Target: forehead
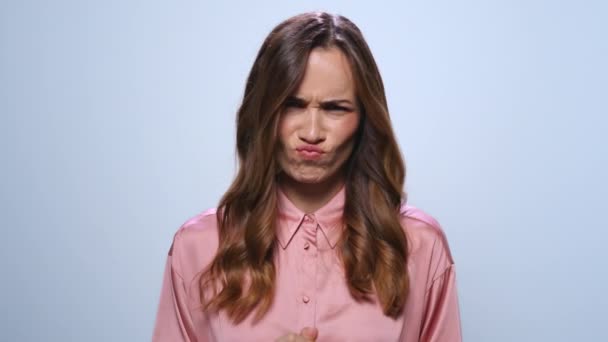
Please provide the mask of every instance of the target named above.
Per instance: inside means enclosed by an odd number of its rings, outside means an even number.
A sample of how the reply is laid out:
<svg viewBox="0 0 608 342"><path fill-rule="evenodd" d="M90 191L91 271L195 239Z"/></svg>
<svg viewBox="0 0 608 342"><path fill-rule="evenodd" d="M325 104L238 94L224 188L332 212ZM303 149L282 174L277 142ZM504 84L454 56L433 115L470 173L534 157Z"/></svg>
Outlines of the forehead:
<svg viewBox="0 0 608 342"><path fill-rule="evenodd" d="M333 97L347 98L353 100L355 93L353 77L350 63L342 51L335 46L330 48L314 48L309 55L303 79L298 88L296 94L299 97L322 99Z"/></svg>

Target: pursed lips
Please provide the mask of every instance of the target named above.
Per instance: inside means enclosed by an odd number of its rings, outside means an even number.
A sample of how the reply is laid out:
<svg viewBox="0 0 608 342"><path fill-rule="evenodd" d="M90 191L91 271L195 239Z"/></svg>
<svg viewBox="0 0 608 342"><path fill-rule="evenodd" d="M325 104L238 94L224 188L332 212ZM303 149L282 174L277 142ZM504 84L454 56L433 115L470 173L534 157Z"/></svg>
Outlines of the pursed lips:
<svg viewBox="0 0 608 342"><path fill-rule="evenodd" d="M296 152L299 157L305 160L309 160L312 161L320 159L325 152L320 148L316 146L308 145L303 145L305 146L300 146L296 148Z"/></svg>
<svg viewBox="0 0 608 342"><path fill-rule="evenodd" d="M316 146L310 145L304 145L296 148L296 151L300 152L301 151L309 152L312 153L316 153L321 154L325 152L320 148Z"/></svg>

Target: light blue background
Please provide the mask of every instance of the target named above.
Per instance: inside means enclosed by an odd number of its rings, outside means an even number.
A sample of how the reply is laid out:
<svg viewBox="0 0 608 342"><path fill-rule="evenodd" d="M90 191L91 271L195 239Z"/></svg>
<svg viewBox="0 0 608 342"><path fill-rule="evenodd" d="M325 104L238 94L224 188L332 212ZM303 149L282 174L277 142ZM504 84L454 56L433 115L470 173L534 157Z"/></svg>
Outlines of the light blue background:
<svg viewBox="0 0 608 342"><path fill-rule="evenodd" d="M271 28L290 15L320 8L346 15L361 27L383 73L393 122L408 165L407 186L411 203L437 218L446 231L456 263L465 341L608 341L607 251L608 97L608 5L603 1L414 1L395 3L305 2L75 1L3 1L0 7L0 74L1 230L0 341L147 341L151 336L165 259L174 231L188 218L216 204L234 174L234 118L247 74L257 49Z"/></svg>

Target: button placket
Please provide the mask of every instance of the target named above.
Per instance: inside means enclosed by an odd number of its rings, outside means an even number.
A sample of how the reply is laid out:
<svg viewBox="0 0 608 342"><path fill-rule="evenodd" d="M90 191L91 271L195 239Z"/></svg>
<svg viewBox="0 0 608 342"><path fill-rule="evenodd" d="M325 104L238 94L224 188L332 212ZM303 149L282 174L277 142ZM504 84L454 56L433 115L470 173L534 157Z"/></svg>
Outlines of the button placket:
<svg viewBox="0 0 608 342"><path fill-rule="evenodd" d="M306 214L302 222L301 232L304 233L301 238L300 243L301 248L300 252L301 262L300 286L297 300L300 307L300 312L298 321L301 326L315 326L315 303L314 298L316 295L316 281L318 262L318 254L316 251L316 221L312 215Z"/></svg>

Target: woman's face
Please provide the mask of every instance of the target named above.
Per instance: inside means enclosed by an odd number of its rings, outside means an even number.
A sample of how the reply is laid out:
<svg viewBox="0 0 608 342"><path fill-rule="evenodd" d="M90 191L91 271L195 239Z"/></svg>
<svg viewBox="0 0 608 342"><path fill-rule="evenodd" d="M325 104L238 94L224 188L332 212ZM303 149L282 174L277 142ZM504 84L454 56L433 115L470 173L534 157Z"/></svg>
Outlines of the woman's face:
<svg viewBox="0 0 608 342"><path fill-rule="evenodd" d="M303 79L296 92L286 100L285 109L281 115L279 123L279 139L278 162L283 172L293 180L300 183L321 183L329 179L339 171L353 150L354 136L358 126L360 114L356 106L355 91L350 64L340 49L333 47L328 49L320 48L313 49L309 56Z"/></svg>

